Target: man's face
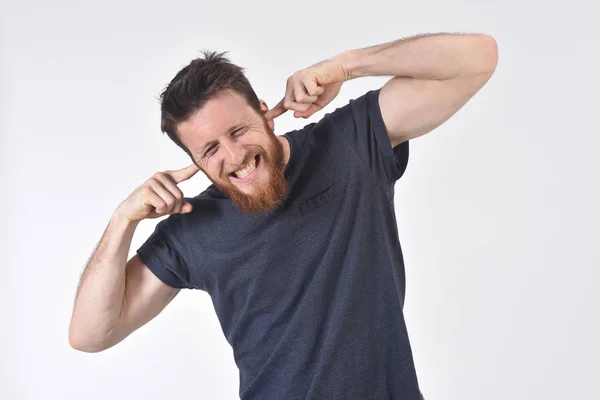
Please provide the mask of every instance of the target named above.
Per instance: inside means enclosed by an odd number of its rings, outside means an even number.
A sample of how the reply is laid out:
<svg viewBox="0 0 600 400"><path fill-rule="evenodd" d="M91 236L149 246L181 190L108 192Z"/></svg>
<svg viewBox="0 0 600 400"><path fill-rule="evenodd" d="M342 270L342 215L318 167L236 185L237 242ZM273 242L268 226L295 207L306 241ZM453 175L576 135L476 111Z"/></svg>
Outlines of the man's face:
<svg viewBox="0 0 600 400"><path fill-rule="evenodd" d="M179 124L178 129L183 144L189 149L193 156L193 160L214 184L229 197L237 208L248 214L263 214L273 210L285 202L288 192L288 183L283 174L286 161L285 152L282 144L273 131L273 122L265 119L264 115L259 115L251 108L243 97L232 91L226 90L210 101L186 121ZM266 103L260 101L264 113L268 110Z"/></svg>

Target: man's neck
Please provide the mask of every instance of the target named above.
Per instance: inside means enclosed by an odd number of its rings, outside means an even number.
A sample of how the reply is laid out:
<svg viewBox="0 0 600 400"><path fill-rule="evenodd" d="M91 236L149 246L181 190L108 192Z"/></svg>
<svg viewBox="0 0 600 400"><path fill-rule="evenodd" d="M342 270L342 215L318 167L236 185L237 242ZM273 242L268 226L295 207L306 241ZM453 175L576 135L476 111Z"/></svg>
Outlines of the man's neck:
<svg viewBox="0 0 600 400"><path fill-rule="evenodd" d="M282 144L284 156L284 170L286 168L290 158L290 147L288 139L282 135L277 136L277 138L280 142Z"/></svg>

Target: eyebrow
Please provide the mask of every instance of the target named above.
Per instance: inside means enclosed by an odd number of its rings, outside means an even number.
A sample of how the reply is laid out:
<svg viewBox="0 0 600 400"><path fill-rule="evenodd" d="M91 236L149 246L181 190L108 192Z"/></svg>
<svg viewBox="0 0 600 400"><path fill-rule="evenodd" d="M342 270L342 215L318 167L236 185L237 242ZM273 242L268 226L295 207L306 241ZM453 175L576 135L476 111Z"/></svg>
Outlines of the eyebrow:
<svg viewBox="0 0 600 400"><path fill-rule="evenodd" d="M202 157L208 148L214 144L218 143L218 140L212 140L202 146L200 151L198 155ZM246 123L243 121L234 125L227 130L226 133L229 134L241 127Z"/></svg>

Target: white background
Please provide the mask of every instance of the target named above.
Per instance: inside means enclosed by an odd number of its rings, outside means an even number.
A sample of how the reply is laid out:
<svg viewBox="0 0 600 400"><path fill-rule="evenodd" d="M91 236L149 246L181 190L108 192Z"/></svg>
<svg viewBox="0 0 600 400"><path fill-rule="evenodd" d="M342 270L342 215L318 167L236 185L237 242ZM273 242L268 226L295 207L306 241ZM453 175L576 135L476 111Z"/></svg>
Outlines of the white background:
<svg viewBox="0 0 600 400"><path fill-rule="evenodd" d="M396 212L407 272L406 317L421 388L427 400L600 399L599 297L600 179L598 112L600 83L598 54L600 34L592 2L496 1L494 5L479 1L359 2L307 1L237 2L223 1L119 2L38 1L2 3L0 14L0 176L1 180L0 303L0 399L233 399L238 398L238 372L207 292L183 291L158 317L113 348L93 355L69 348L68 330L77 282L115 207L155 171L189 166L188 156L160 132L158 95L175 73L204 49L227 51L231 61L243 67L258 95L272 108L283 96L287 77L298 70L344 51L429 32L490 33L499 44L499 65L490 82L447 123L425 136L412 141L408 169L396 186ZM370 77L347 82L327 112L385 83L390 77ZM276 120L277 135L321 119L323 111L306 120L295 119L290 111ZM157 220L142 221L133 238L130 256L150 234ZM210 183L201 173L180 186L188 197L199 193Z"/></svg>

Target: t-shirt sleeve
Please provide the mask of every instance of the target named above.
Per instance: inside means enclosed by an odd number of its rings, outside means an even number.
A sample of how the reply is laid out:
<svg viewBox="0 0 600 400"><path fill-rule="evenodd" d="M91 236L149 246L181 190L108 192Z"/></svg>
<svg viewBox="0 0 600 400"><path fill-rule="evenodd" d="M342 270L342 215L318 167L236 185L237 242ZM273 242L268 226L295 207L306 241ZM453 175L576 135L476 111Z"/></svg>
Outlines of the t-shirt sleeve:
<svg viewBox="0 0 600 400"><path fill-rule="evenodd" d="M335 110L331 113L327 114L326 118L330 118L334 123L339 131L353 148L376 180L383 184L395 183L404 173L408 162L409 150L409 141L405 141L392 148L379 106L379 93L381 89L370 91L355 99L351 99L348 104Z"/></svg>
<svg viewBox="0 0 600 400"><path fill-rule="evenodd" d="M166 284L175 288L193 288L190 282L189 270L186 260L189 254L186 245L184 233L180 214L172 214L157 224L154 231L137 251L137 253L150 270L160 279Z"/></svg>

